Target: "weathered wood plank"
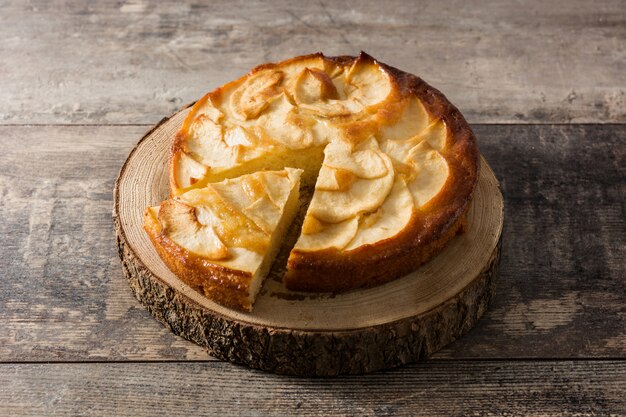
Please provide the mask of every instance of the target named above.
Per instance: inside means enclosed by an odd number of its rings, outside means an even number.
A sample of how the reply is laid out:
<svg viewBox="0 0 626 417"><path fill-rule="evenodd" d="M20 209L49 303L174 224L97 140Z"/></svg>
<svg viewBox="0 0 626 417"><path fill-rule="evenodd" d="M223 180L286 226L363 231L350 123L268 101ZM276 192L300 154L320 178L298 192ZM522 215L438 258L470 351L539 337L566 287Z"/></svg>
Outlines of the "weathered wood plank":
<svg viewBox="0 0 626 417"><path fill-rule="evenodd" d="M116 174L134 143L146 131L145 127L74 128L7 127L0 129L0 144L5 151L0 156L0 237L3 243L0 252L0 315L5 323L0 328L0 360L58 360L66 359L109 360L139 358L156 359L172 357L194 359L207 358L203 350L173 335L160 325L156 325L145 310L135 301L123 277L115 246L115 237L111 218L112 190Z"/></svg>
<svg viewBox="0 0 626 417"><path fill-rule="evenodd" d="M0 56L0 123L155 123L166 113L261 63L321 50L328 54L354 54L363 49L387 63L417 74L444 92L473 123L578 122L626 122L626 9L622 0L570 1L566 5L538 0L520 2L480 1L442 1L419 4L397 0L382 3L374 1L318 2L287 0L268 2L220 0L202 4L193 1L149 2L142 0L123 2L49 1L37 0L26 2L12 1L0 3Z"/></svg>
<svg viewBox="0 0 626 417"><path fill-rule="evenodd" d="M503 358L626 357L626 318L624 303L626 291L626 227L623 198L626 194L625 125L552 126L512 125L479 125L474 127L482 151L501 181L506 207L501 269L495 303L473 331L438 354L437 358ZM0 219L0 318L0 361L138 360L207 359L205 351L178 338L154 321L131 295L117 256L111 216L111 192L117 172L131 147L142 135L146 127L120 126L0 127Z"/></svg>
<svg viewBox="0 0 626 417"><path fill-rule="evenodd" d="M454 357L480 357L486 354L498 357L579 357L594 355L624 357L626 353L626 218L624 202L626 191L626 126L582 126L508 127L474 126L480 148L499 178L505 199L505 219L500 281L491 315L479 324L476 330L454 344L446 353Z"/></svg>
<svg viewBox="0 0 626 417"><path fill-rule="evenodd" d="M18 417L29 415L115 416L258 415L332 415L349 416L418 415L423 416L476 415L623 415L626 411L626 361L500 362L432 361L391 371L361 376L322 380L284 377L249 370L224 363L178 363L48 364L0 364L0 414Z"/></svg>

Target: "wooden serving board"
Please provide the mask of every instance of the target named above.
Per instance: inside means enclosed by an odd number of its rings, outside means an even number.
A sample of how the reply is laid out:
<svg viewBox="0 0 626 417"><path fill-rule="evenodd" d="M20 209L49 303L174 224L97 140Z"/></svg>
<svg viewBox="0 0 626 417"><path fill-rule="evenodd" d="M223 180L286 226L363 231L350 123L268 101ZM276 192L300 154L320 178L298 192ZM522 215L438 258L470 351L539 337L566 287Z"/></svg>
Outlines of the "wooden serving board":
<svg viewBox="0 0 626 417"><path fill-rule="evenodd" d="M187 113L186 108L159 123L141 139L124 164L115 185L113 214L119 251L125 273L134 294L153 316L177 334L204 347L217 358L277 373L316 376L369 372L401 365L428 356L468 331L485 311L494 294L499 262L501 233L503 224L503 201L497 180L487 163L482 159L479 182L468 216L468 230L451 241L443 252L413 273L385 285L336 295L289 292L278 280L267 279L251 313L243 313L223 307L207 299L180 281L161 261L142 227L144 209L165 199L168 194L167 160L171 141Z"/></svg>

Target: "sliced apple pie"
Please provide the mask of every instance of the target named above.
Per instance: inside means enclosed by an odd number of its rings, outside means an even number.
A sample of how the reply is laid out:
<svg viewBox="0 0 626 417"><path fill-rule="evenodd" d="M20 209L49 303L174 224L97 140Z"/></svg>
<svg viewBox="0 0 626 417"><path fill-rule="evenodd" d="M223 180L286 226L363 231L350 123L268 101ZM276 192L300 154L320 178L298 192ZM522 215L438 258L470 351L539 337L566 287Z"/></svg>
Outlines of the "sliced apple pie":
<svg viewBox="0 0 626 417"><path fill-rule="evenodd" d="M264 253L273 253L284 238L282 222L289 222L291 210L273 224L258 224L250 212L264 208L223 201L241 201L245 180L289 167L302 169L302 185L311 191L301 205L308 206L297 242L290 252L284 282L289 289L312 291L341 291L380 284L404 276L437 254L454 235L463 229L466 213L477 182L479 161L475 138L460 112L439 92L420 79L379 62L363 53L357 57L327 57L315 54L257 67L245 76L208 93L193 106L172 145L169 163L170 193L174 197L161 205L161 210L149 209L147 224L156 224L152 237L165 260L180 275L189 275L211 298L228 305L248 309L261 281L255 277L242 291L237 304L223 297L230 285L239 285L239 276L261 277L267 268ZM172 249L178 247L212 261L195 263ZM264 233L271 233L270 244L253 243ZM255 266L236 262L241 251L242 259L255 258ZM297 171L286 170L292 179ZM187 273L177 264L189 266Z"/></svg>

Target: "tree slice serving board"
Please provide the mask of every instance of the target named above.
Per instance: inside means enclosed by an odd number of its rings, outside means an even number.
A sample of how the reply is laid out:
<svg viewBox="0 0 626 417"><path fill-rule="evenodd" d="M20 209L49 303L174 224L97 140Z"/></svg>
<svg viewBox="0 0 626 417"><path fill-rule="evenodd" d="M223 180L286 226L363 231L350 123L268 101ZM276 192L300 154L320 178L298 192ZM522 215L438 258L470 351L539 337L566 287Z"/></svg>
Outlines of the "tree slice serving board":
<svg viewBox="0 0 626 417"><path fill-rule="evenodd" d="M162 262L142 227L144 208L161 203L168 195L167 160L171 141L189 110L185 108L172 116L164 119L144 136L130 154L122 168L115 186L113 214L119 252L125 274L136 297L152 315L175 333L208 349L210 354L221 359L276 373L315 376L362 373L398 366L428 356L468 331L485 311L495 292L495 283L498 272L503 214L503 201L495 175L483 158L477 190L468 214L468 227L466 232L454 238L440 254L411 274L381 286L334 295L290 292L276 279L267 279L251 313L238 312L212 302L180 281Z"/></svg>

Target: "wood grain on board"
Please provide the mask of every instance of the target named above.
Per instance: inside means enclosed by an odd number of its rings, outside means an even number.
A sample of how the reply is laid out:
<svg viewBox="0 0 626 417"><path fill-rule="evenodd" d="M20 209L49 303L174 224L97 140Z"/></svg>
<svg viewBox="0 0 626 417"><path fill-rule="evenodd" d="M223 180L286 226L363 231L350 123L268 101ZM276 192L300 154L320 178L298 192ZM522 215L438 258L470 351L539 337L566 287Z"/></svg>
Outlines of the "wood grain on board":
<svg viewBox="0 0 626 417"><path fill-rule="evenodd" d="M623 0L552 2L540 0L513 2L470 0L413 3L400 0L381 2L347 1L343 2L282 0L269 3L261 1L225 0L202 3L190 0L162 2L136 1L101 2L32 0L0 2L0 124L129 123L151 124L207 91L241 75L259 64L317 51L331 55L356 53L363 50L389 64L416 74L444 92L472 123L497 123L626 122L626 30Z"/></svg>
<svg viewBox="0 0 626 417"><path fill-rule="evenodd" d="M475 125L480 149L500 180L505 200L505 223L500 276L493 306L471 332L434 356L439 359L576 358L617 358L626 355L626 316L624 312L626 240L623 199L626 192L625 125L545 126ZM137 126L0 126L0 219L0 239L4 242L0 259L0 362L28 361L210 360L201 348L179 338L151 318L131 294L118 259L111 215L113 185L121 164L147 127Z"/></svg>
<svg viewBox="0 0 626 417"><path fill-rule="evenodd" d="M431 361L375 374L321 380L278 376L218 362L207 363L17 364L0 365L0 406L9 415L16 417L37 415L146 416L262 415L267 416L303 415L378 416L388 415L437 416L464 415L548 415L552 416L585 415L625 415L626 365L623 361L593 361Z"/></svg>

